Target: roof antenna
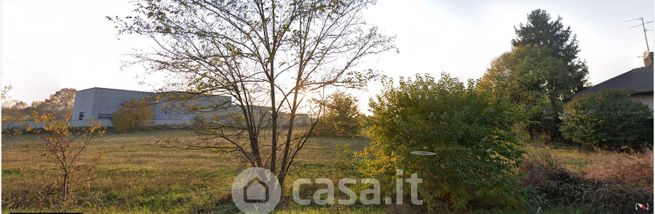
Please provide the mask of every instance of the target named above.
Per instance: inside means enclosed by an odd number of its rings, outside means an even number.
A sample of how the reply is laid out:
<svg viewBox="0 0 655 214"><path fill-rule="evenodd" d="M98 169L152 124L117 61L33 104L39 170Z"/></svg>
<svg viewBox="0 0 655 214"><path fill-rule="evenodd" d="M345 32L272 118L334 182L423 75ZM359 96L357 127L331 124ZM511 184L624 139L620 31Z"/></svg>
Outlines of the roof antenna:
<svg viewBox="0 0 655 214"><path fill-rule="evenodd" d="M649 45L648 41L647 34L646 32L652 30L646 28L646 24L652 23L654 21L652 20L645 22L643 17L638 17L640 18L629 20L624 21L626 22L639 21L641 21L641 24L630 27L631 28L635 28L641 26L643 30L646 43L648 53L649 51L650 53Z"/></svg>

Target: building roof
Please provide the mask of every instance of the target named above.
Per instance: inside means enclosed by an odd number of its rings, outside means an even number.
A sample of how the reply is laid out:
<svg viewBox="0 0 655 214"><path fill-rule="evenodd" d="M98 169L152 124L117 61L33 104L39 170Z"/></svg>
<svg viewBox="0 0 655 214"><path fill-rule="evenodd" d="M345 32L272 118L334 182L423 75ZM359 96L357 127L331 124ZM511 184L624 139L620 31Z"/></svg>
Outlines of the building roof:
<svg viewBox="0 0 655 214"><path fill-rule="evenodd" d="M77 90L78 91L96 90L114 90L121 91L138 92L150 93L152 92L143 91L139 91L123 89L106 88L100 87L91 87L93 88L89 88Z"/></svg>
<svg viewBox="0 0 655 214"><path fill-rule="evenodd" d="M627 72L617 76L593 86L583 89L574 95L577 96L593 93L608 89L629 91L632 94L649 93L653 93L653 65L651 64L650 66L633 69Z"/></svg>
<svg viewBox="0 0 655 214"><path fill-rule="evenodd" d="M78 92L90 90L100 90L119 91L135 93L154 94L190 94L190 93L182 91L140 91L136 90L118 89L111 88L95 87L91 87L93 88L81 89L83 90L78 90ZM228 97L226 96L220 95L204 94L204 96L215 97Z"/></svg>
<svg viewBox="0 0 655 214"><path fill-rule="evenodd" d="M95 87L91 87L93 88L90 88L79 90L78 91L96 90L107 90L120 91L131 92L148 93L157 93L153 91L141 91L135 90L119 89L111 88Z"/></svg>

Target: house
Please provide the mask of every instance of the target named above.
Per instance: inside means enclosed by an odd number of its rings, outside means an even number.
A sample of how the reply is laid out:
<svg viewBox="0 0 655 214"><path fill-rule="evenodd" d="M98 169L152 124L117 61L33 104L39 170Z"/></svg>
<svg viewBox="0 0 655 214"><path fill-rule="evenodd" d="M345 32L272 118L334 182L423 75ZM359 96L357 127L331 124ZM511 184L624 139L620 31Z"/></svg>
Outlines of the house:
<svg viewBox="0 0 655 214"><path fill-rule="evenodd" d="M227 96L218 96L212 95L200 96L196 96L191 99L173 99L167 95L184 94L181 92L169 92L159 93L116 89L102 88L96 87L77 91L76 94L70 124L72 126L88 126L91 119L95 121L100 122L102 126L109 127L113 127L112 120L112 114L121 108L126 101L133 100L144 100L152 106L153 114L151 124L155 126L186 126L190 125L198 114L209 114L217 112L206 112L200 113L196 111L188 111L188 106L212 106L224 104L230 105L231 98Z"/></svg>
<svg viewBox="0 0 655 214"><path fill-rule="evenodd" d="M644 67L636 68L598 84L584 89L575 94L575 97L598 92L605 90L619 90L629 92L632 99L646 105L653 111L653 52L644 52Z"/></svg>

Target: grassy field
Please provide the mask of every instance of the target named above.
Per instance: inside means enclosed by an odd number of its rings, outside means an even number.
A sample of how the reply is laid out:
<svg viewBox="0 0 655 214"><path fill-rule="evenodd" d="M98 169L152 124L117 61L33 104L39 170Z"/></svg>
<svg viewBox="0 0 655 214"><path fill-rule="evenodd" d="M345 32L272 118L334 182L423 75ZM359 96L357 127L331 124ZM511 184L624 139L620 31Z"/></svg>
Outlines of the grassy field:
<svg viewBox="0 0 655 214"><path fill-rule="evenodd" d="M155 142L169 138L178 138L183 141L200 141L192 132L180 130L161 130L124 134L108 134L98 139L96 144L90 147L88 153L103 153L104 157L96 169L94 179L79 188L77 197L73 211L81 211L97 213L127 212L132 213L223 213L235 211L234 207L220 204L225 201L233 180L240 170L247 167L237 155L209 150L191 150L163 147ZM2 136L2 182L3 212L14 211L52 211L54 206L51 200L56 193L56 188L53 184L58 176L57 168L42 156L42 148L35 140L33 136ZM300 155L292 169L289 181L299 177L304 177L312 179L321 177L334 178L339 172L333 163L338 156L337 145L348 144L354 152L360 150L368 144L368 140L364 138L313 138ZM528 151L549 151L568 168L575 172L585 173L588 169L613 159L624 158L622 154L606 152L582 152L569 148L550 148L543 146L529 146ZM384 213L385 207L345 207L341 206L323 207L314 206L304 207L290 204L278 213L331 213L335 212L360 213Z"/></svg>
<svg viewBox="0 0 655 214"><path fill-rule="evenodd" d="M178 138L184 141L200 140L188 131L177 130L173 131L153 131L124 134L108 134L98 139L96 144L89 148L89 154L99 152L105 154L98 166L94 178L87 187L79 191L77 204L84 204L81 211L98 212L129 212L133 213L170 212L182 213L195 212L220 212L221 208L217 202L221 201L229 191L233 179L240 170L247 166L234 154L229 154L208 150L191 150L162 147L155 141L170 138ZM42 148L35 140L33 136L3 136L2 155L2 187L4 211L31 210L46 210L51 207L50 196L56 191L52 185L58 174L56 166L48 162L42 155ZM329 177L335 172L332 162L337 144L350 144L354 150L360 150L369 143L366 139L352 139L314 138L301 153L292 171L291 178L301 176L310 178ZM315 211L327 210L317 207Z"/></svg>

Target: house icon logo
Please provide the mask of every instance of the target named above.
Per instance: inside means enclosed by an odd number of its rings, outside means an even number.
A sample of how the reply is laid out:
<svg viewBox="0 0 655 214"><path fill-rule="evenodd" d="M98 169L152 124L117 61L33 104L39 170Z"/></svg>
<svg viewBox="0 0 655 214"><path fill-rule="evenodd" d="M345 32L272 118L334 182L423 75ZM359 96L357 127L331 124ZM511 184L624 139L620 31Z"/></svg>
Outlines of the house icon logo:
<svg viewBox="0 0 655 214"><path fill-rule="evenodd" d="M238 174L233 183L231 191L232 193L232 199L236 206L244 213L268 213L274 210L279 202L281 195L281 188L277 177L267 169L258 167L253 167L245 170Z"/></svg>
<svg viewBox="0 0 655 214"><path fill-rule="evenodd" d="M244 198L245 202L250 203L264 203L268 201L270 197L270 195L269 190L267 185L257 177L252 180L245 186L244 187Z"/></svg>

